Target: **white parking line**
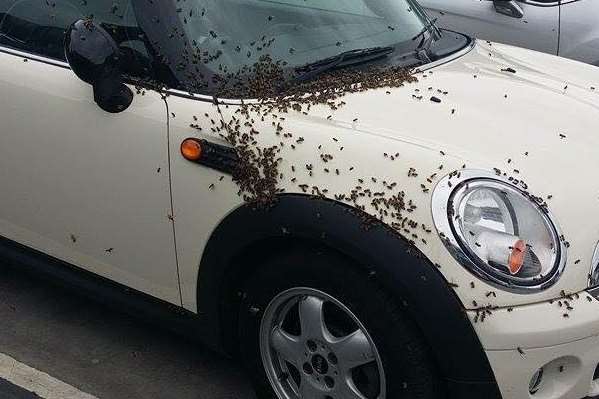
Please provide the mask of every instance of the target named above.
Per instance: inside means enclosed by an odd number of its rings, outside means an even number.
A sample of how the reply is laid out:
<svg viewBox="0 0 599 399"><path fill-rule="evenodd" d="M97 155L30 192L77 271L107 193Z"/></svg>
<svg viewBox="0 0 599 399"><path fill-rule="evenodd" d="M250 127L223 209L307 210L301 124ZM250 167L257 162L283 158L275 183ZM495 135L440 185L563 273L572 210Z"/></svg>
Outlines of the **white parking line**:
<svg viewBox="0 0 599 399"><path fill-rule="evenodd" d="M45 399L98 399L94 396L83 392L74 387L63 382L45 373L28 366L7 355L0 353L0 377L24 389L32 392Z"/></svg>

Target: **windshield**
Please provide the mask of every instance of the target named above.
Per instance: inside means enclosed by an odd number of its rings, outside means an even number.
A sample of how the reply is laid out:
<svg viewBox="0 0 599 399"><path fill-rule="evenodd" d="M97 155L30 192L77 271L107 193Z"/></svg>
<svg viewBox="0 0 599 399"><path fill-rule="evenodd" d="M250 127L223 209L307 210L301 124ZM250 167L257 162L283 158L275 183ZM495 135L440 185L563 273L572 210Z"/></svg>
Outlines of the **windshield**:
<svg viewBox="0 0 599 399"><path fill-rule="evenodd" d="M217 86L223 74L252 74L252 66L267 57L283 69L291 70L350 50L390 46L402 52L414 49L420 42L413 37L421 33L429 21L413 0L189 0L185 1L169 0L148 8L147 2L135 11L141 27L169 66L180 86L190 91L205 93Z"/></svg>

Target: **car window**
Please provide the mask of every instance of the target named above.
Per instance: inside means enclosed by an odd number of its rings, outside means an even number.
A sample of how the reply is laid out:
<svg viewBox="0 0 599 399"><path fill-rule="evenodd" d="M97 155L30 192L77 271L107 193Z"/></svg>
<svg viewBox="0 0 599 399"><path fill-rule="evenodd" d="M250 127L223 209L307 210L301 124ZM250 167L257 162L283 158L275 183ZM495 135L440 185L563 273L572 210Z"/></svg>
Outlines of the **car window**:
<svg viewBox="0 0 599 399"><path fill-rule="evenodd" d="M427 21L417 8L412 0L171 0L162 0L136 9L142 28L171 66L179 87L194 93L212 94L221 92L221 88L227 85L237 87L245 85L254 75L259 68L269 62L281 68L285 77L293 76L296 69L352 50L380 47L392 47L400 54L414 49L420 43L412 39L422 31Z"/></svg>
<svg viewBox="0 0 599 399"><path fill-rule="evenodd" d="M72 23L82 18L92 18L103 26L111 34L123 51L125 72L136 77L149 77L151 66L151 56L139 30L130 0L0 0L0 45L5 46L59 60L65 61L64 46L64 36L67 29Z"/></svg>
<svg viewBox="0 0 599 399"><path fill-rule="evenodd" d="M359 1L360 2L352 1L344 1L332 2L329 0L313 0L309 3L304 0L269 0L268 2L274 5L283 5L307 8L326 11L341 12L362 15L368 15L375 18L377 16L367 7L366 3Z"/></svg>

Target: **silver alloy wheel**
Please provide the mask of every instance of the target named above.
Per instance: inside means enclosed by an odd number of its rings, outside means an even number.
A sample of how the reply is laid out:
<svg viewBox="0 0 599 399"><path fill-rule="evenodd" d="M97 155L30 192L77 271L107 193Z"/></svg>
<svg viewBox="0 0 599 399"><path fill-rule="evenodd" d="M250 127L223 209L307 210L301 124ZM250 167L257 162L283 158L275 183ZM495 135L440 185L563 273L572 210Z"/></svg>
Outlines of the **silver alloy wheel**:
<svg viewBox="0 0 599 399"><path fill-rule="evenodd" d="M260 329L260 350L263 364L271 384L280 399L385 399L386 395L385 374L377 348L364 326L354 314L338 300L323 292L314 289L301 287L289 289L280 294L271 301L264 312Z"/></svg>

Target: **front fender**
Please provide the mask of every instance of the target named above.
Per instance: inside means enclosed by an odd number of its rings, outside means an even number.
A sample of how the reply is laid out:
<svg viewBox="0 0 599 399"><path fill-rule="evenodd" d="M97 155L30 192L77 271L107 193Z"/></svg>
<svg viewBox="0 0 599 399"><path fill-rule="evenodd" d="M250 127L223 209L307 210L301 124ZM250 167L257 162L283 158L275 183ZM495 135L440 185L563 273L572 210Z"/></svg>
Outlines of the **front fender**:
<svg viewBox="0 0 599 399"><path fill-rule="evenodd" d="M282 195L271 208L261 210L246 203L227 216L213 232L202 258L198 284L198 310L210 328L212 339L228 347L234 340L237 312L232 304L239 293L240 281L252 271L261 258L268 256L269 244L281 240L305 240L327 246L353 259L364 268L400 302L417 323L431 348L441 372L445 376L453 398L485 397L490 398L500 397L493 374L479 340L458 298L436 267L413 246L391 229L379 223L372 225L372 220L348 206L328 199L293 194ZM248 256L253 247L253 257Z"/></svg>

